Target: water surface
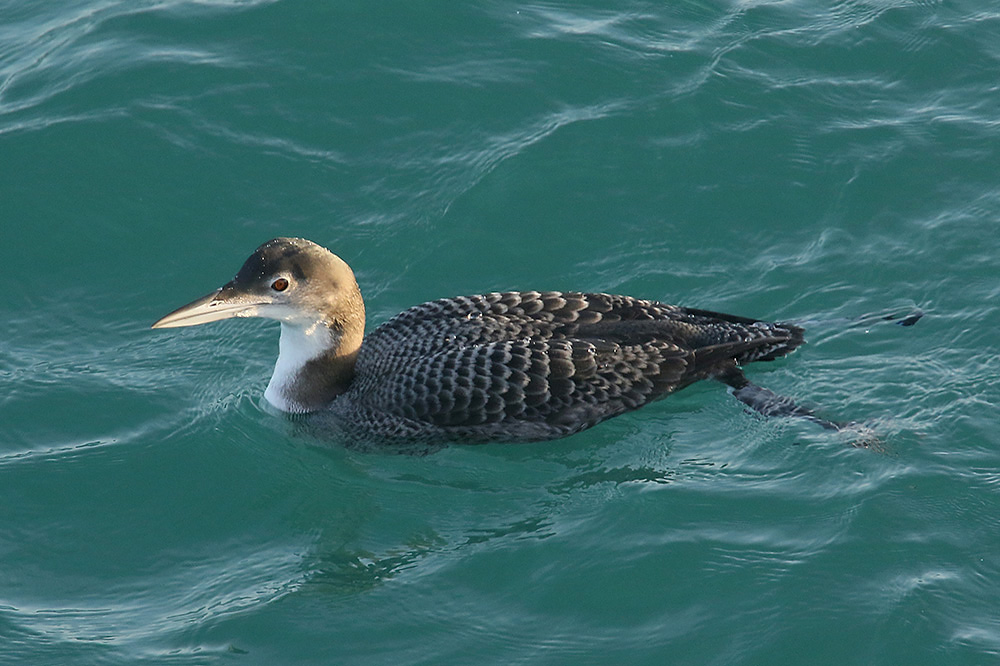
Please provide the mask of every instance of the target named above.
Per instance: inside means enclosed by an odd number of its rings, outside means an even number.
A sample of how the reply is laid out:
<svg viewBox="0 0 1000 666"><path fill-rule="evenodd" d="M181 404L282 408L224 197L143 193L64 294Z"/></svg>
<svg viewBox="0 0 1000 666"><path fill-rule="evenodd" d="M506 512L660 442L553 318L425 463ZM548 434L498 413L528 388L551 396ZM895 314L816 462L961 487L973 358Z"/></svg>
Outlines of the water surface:
<svg viewBox="0 0 1000 666"><path fill-rule="evenodd" d="M15 664L467 664L695 663L700 664L988 664L1000 657L1000 420L998 94L1000 12L983 3L888 2L470 3L452 7L307 2L23 0L0 4L0 218L6 292L0 304L0 662ZM178 331L149 331L152 320L229 280L252 248L275 235L302 235L333 249L354 267L366 299L370 328L412 304L439 297L506 289L571 289L616 292L760 318L810 321L809 344L787 359L751 369L753 380L815 406L832 418L865 420L880 433L884 451L861 450L808 423L759 419L714 384L698 385L646 409L559 442L447 448L425 457L363 452L309 436L264 406L262 396L277 349L274 323L238 320ZM843 319L919 308L927 314L916 326L846 326Z"/></svg>

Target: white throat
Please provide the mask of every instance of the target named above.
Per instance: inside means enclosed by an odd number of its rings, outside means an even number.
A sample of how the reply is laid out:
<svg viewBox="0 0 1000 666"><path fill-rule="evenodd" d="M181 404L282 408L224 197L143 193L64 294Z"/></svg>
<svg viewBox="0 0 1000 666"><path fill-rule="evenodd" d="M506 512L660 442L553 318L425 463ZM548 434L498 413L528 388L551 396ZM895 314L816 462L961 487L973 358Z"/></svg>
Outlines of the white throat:
<svg viewBox="0 0 1000 666"><path fill-rule="evenodd" d="M282 321L279 343L279 353L271 379L264 393L265 399L275 407L283 411L293 413L301 413L308 411L306 407L292 399L294 392L291 388L300 378L307 362L318 358L333 347L335 342L329 328L321 323L316 322L306 325Z"/></svg>

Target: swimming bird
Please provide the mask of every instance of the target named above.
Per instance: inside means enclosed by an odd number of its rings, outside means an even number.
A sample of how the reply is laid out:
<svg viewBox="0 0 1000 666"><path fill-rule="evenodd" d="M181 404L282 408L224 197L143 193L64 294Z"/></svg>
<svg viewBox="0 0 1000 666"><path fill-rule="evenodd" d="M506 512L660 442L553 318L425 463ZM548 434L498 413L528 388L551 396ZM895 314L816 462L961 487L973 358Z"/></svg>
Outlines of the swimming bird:
<svg viewBox="0 0 1000 666"><path fill-rule="evenodd" d="M729 385L739 399L764 414L802 416L834 430L841 426L747 381L740 368L749 363L781 358L803 343L803 329L793 324L770 322L611 294L549 291L500 292L441 299L411 307L365 335L365 306L355 276L346 262L322 246L301 238L276 238L258 246L229 283L154 322L153 329L190 326L236 317L263 317L281 322L278 359L263 397L276 408L289 413L324 413L353 433L386 442L441 441L533 441L564 437L658 400L697 381L712 378Z"/></svg>

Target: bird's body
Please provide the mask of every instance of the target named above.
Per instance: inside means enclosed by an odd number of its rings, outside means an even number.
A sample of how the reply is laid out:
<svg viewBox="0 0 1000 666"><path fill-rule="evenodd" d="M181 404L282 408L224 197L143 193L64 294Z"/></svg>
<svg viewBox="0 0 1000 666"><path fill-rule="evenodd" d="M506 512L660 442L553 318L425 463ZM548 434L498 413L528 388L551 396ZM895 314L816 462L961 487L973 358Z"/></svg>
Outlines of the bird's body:
<svg viewBox="0 0 1000 666"><path fill-rule="evenodd" d="M723 374L746 362L780 357L802 342L801 329L691 310L620 295L551 292L507 292L438 300L410 308L374 330L362 344L350 388L333 402L334 410L386 437L428 437L477 441L496 440L541 440L565 436L644 405L700 379Z"/></svg>
<svg viewBox="0 0 1000 666"><path fill-rule="evenodd" d="M340 258L307 240L282 238L265 243L249 258L232 282L210 295L163 317L154 327L187 326L229 317L262 316L282 321L279 358L264 397L286 412L321 412L339 421L346 429L386 442L433 440L490 441L529 441L563 437L639 407L702 379L717 378L739 390L748 385L740 369L744 364L782 357L803 343L802 328L621 296L593 293L531 291L496 293L431 301L404 311L364 337L364 305L352 272Z"/></svg>

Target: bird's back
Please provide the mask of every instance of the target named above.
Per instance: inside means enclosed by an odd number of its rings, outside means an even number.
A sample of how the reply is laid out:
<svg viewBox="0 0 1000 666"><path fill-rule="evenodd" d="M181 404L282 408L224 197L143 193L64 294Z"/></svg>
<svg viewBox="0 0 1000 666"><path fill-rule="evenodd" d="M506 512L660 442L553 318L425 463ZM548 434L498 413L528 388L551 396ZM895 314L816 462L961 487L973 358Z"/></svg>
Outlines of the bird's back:
<svg viewBox="0 0 1000 666"><path fill-rule="evenodd" d="M348 424L386 439L540 440L564 436L662 397L697 380L723 373L737 365L781 357L802 343L802 329L792 325L766 322L609 294L534 291L498 293L437 300L408 309L376 329L363 341L351 387L332 407Z"/></svg>

